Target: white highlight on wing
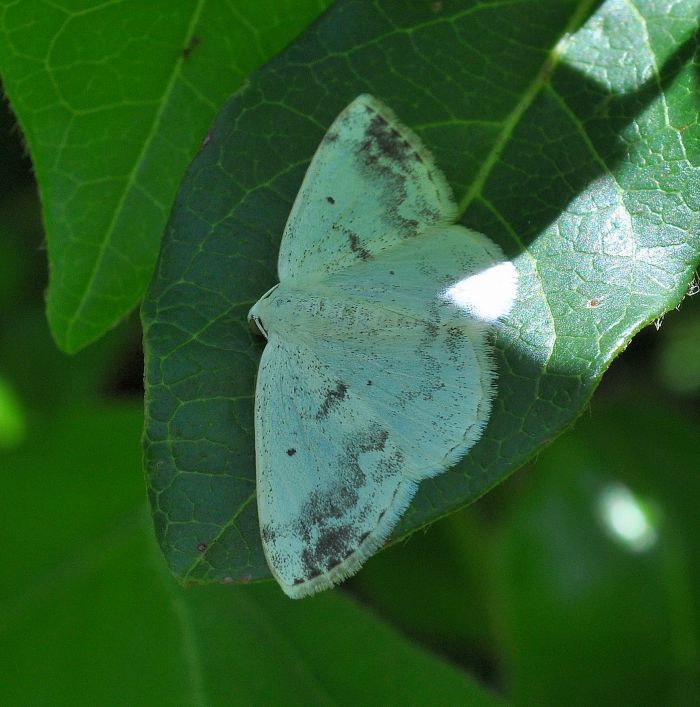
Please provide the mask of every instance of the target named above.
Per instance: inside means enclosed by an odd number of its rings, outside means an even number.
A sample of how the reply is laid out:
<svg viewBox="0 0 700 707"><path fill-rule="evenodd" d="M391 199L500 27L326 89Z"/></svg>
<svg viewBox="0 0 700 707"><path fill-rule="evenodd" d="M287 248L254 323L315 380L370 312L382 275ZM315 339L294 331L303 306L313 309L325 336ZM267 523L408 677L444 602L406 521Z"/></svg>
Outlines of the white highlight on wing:
<svg viewBox="0 0 700 707"><path fill-rule="evenodd" d="M476 318L486 322L494 322L508 314L513 306L517 292L517 273L512 263L507 261L496 264L482 271L468 276L446 289L442 292L443 297L456 305L465 309Z"/></svg>

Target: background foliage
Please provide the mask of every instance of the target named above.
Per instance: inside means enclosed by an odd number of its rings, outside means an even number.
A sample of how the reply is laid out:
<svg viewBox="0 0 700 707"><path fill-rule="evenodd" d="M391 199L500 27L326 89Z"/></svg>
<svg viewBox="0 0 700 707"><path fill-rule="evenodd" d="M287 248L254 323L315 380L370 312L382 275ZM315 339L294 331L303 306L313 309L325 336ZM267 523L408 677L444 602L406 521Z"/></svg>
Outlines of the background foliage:
<svg viewBox="0 0 700 707"><path fill-rule="evenodd" d="M27 141L44 207L42 231L36 191L9 112L3 112L0 138L0 511L4 556L0 579L0 700L4 704L398 704L497 704L496 694L520 704L696 704L700 696L698 617L697 439L700 396L698 298L680 300L698 260L696 2L669 1L426 3L339 3L308 32L292 40L323 7L321 2L198 3L138 4L0 2L0 72ZM275 240L312 151L336 111L361 89L376 92L422 135L449 176L468 222L493 236L515 257L526 285L521 309L499 340L502 376L499 406L482 451L443 483L425 491L402 528L403 533L479 495L519 465L586 407L579 424L483 500L376 556L347 587L299 603L289 602L273 585L180 587L171 579L154 541L140 470L142 367L138 321L126 315L144 292L179 180L225 98L245 81L245 89L226 106L181 188L146 311L152 363L179 344L174 324L216 347L215 366L196 348L160 373L179 383L206 364L215 377L192 380L203 386L228 380L245 406L258 350L237 325L248 305L274 278ZM202 299L198 274L231 279L238 308L212 331L218 299ZM210 258L185 269L186 256L219 233L232 234L233 256L220 271ZM585 403L602 373L636 330L671 307L660 330L646 326L608 372L591 405ZM204 513L221 512L221 492L195 478L194 492ZM249 475L251 454L244 425L227 464ZM50 266L48 309L52 335L69 352L108 332L75 357L60 354L49 333L42 294L47 282L45 236ZM237 563L230 545L199 576L227 576ZM168 402L151 390L149 439ZM184 215L192 204L207 214L199 230ZM234 154L239 184L219 181ZM160 541L178 573L177 550L190 545L164 542ZM198 460L211 449L186 450L179 458ZM170 388L195 400L191 381ZM293 43L260 72L245 78L289 42ZM253 552L248 574L264 573ZM243 537L257 538L252 516Z"/></svg>

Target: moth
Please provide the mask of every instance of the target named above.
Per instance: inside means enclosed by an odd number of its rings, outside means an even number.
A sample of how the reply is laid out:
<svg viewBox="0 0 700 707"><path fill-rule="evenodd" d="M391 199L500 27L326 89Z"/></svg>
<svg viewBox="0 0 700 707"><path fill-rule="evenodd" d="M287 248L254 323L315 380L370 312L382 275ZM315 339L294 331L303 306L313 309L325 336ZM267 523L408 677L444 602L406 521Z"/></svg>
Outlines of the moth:
<svg viewBox="0 0 700 707"><path fill-rule="evenodd" d="M495 323L508 313L516 296L516 270L490 238L455 223L458 212L448 182L416 134L400 123L389 107L370 95L359 95L332 123L311 162L283 232L278 261L279 283L263 295L248 313L249 321L267 340L259 366L255 398L255 434L258 514L263 548L272 573L286 594L295 599L326 589L350 576L381 547L414 496L419 482L452 467L479 439L490 414L495 378L490 335Z"/></svg>

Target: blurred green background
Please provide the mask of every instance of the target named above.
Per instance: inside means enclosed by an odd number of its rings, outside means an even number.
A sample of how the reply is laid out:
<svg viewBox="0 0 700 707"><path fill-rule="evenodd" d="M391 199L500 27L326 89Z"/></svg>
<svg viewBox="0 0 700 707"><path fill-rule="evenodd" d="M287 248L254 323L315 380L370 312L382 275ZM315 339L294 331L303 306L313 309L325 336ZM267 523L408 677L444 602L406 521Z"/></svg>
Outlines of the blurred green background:
<svg viewBox="0 0 700 707"><path fill-rule="evenodd" d="M700 422L700 297L688 297L656 327L643 330L607 373L586 414L536 460L472 506L376 556L348 585L305 602L289 602L274 585L178 588L153 543L141 467L142 365L139 323L134 316L84 352L72 357L60 354L50 337L44 311L46 261L36 188L12 117L5 107L0 112L0 520L3 560L0 572L0 704L495 704L499 697L522 705L688 705L700 703L699 617L700 561L698 449Z"/></svg>

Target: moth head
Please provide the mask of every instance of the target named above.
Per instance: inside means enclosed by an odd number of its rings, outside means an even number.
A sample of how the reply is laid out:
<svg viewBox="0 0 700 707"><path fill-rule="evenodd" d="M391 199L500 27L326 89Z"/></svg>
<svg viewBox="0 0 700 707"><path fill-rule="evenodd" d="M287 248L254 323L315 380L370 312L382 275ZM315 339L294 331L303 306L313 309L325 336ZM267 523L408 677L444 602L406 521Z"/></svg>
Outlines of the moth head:
<svg viewBox="0 0 700 707"><path fill-rule="evenodd" d="M264 294L249 311L248 316L248 322L251 330L254 334L264 336L267 340L268 336L264 322L263 317L267 309L267 301L279 286L279 283Z"/></svg>

